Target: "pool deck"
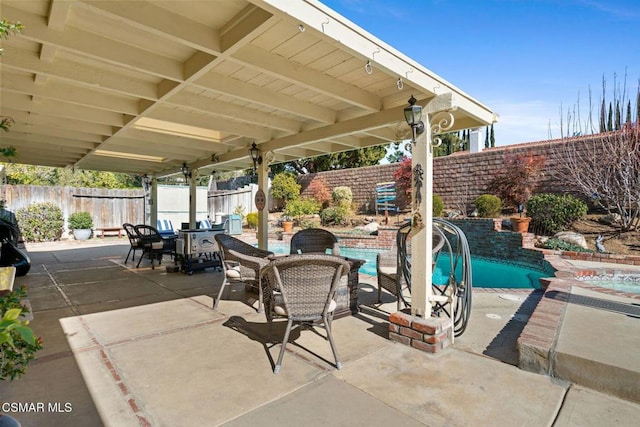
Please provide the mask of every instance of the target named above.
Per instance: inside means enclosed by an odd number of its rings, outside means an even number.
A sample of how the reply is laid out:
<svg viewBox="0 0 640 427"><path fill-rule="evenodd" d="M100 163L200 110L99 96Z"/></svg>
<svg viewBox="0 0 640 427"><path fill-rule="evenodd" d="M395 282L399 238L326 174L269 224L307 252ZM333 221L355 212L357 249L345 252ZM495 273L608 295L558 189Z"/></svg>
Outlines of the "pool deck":
<svg viewBox="0 0 640 427"><path fill-rule="evenodd" d="M565 295L519 290L474 290L472 314L468 330L443 352L434 356L388 340L386 316L395 310L395 301L386 294L382 305L376 304L375 278L361 275L359 289L360 313L334 321L334 336L344 367L336 371L327 341L307 330L293 335L280 374L272 374L272 364L281 346L267 342L265 316L255 312L256 298L237 285L224 295L217 312L210 309L222 281L221 273L209 270L189 274L169 273L163 268L152 269L145 260L137 270L132 262L122 264L130 246L124 239L109 238L26 246L34 264L29 275L16 279L17 285L27 284L34 313L33 330L44 339L44 348L21 380L0 383L0 402L44 403L45 410L11 412L25 426L125 426L276 425L280 426L361 425L499 426L528 425L582 426L635 425L640 417L640 380L612 391L610 378L637 378L640 372L640 319L601 307L605 302L631 306L638 301L571 285ZM522 357L516 343L530 325L554 329L551 373L533 373L517 367ZM545 311L561 307L559 317L552 319ZM573 376L570 380L558 378L559 374ZM620 389L631 394L620 399Z"/></svg>

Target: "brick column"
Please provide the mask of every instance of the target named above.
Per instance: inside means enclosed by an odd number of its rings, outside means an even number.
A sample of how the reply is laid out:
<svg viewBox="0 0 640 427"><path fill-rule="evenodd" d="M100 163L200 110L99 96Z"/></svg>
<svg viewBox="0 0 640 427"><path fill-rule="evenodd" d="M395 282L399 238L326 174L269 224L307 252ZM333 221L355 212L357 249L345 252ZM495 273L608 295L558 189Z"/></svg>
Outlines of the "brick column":
<svg viewBox="0 0 640 427"><path fill-rule="evenodd" d="M429 353L436 353L450 346L452 341L451 332L452 334L451 324L452 320L448 318L438 318L434 317L424 318L413 316L407 313L401 312L397 312L389 315L389 338L394 341L404 344Z"/></svg>

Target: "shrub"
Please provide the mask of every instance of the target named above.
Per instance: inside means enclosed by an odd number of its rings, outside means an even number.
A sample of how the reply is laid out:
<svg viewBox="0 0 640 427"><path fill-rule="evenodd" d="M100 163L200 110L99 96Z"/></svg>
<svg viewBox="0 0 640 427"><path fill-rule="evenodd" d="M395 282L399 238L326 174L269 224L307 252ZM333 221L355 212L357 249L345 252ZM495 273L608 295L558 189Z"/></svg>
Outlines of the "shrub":
<svg viewBox="0 0 640 427"><path fill-rule="evenodd" d="M73 230L82 229L93 229L93 223L91 215L87 212L75 212L69 216L68 221L68 225L69 229Z"/></svg>
<svg viewBox="0 0 640 427"><path fill-rule="evenodd" d="M335 204L340 204L351 205L353 198L351 188L346 186L339 186L335 187L332 193L332 198Z"/></svg>
<svg viewBox="0 0 640 427"><path fill-rule="evenodd" d="M256 229L258 224L258 220L259 216L257 212L251 212L246 215L247 225L252 229Z"/></svg>
<svg viewBox="0 0 640 427"><path fill-rule="evenodd" d="M28 242L34 242L53 241L59 239L63 231L64 221L61 209L54 204L53 203L35 203L23 208L17 210L16 217L22 233L23 238Z"/></svg>
<svg viewBox="0 0 640 427"><path fill-rule="evenodd" d="M545 161L545 157L530 153L522 154L506 153L504 161L504 166L501 170L492 180L489 184L488 190L499 197L508 207L516 208L521 213L526 207L530 198L534 192L542 176L542 171Z"/></svg>
<svg viewBox="0 0 640 427"><path fill-rule="evenodd" d="M331 193L326 183L323 179L314 179L308 187L308 190L317 201L321 203L322 207L324 208L328 207L330 202L332 198Z"/></svg>
<svg viewBox="0 0 640 427"><path fill-rule="evenodd" d="M540 246L545 249L558 250L564 251L579 252L583 252L592 253L593 251L589 249L586 249L582 247L559 239L551 238L544 243Z"/></svg>
<svg viewBox="0 0 640 427"><path fill-rule="evenodd" d="M395 182L398 188L406 191L411 189L412 185L412 158L404 156L400 164L400 166L394 171L393 176Z"/></svg>
<svg viewBox="0 0 640 427"><path fill-rule="evenodd" d="M350 206L344 205L336 205L327 208L320 212L321 221L323 225L342 225L346 224L351 212Z"/></svg>
<svg viewBox="0 0 640 427"><path fill-rule="evenodd" d="M588 212L587 204L581 200L571 195L562 195L556 194L544 193L532 196L528 203L528 214L532 219L534 226L541 232L548 234L554 234L565 229L574 222L584 217Z"/></svg>
<svg viewBox="0 0 640 427"><path fill-rule="evenodd" d="M436 195L438 194L433 194L432 201L433 199L433 216L436 217L440 217L444 209L444 204L440 196Z"/></svg>
<svg viewBox="0 0 640 427"><path fill-rule="evenodd" d="M271 184L271 195L276 199L282 200L286 203L299 197L301 188L301 184L298 184L294 174L290 172L284 172L279 174L275 175Z"/></svg>
<svg viewBox="0 0 640 427"><path fill-rule="evenodd" d="M489 194L483 194L475 199L474 203L477 209L479 216L485 218L492 218L496 217L500 215L502 211L502 202L499 197Z"/></svg>
<svg viewBox="0 0 640 427"><path fill-rule="evenodd" d="M316 199L309 197L302 197L288 202L284 210L284 214L290 217L293 217L297 219L300 224L300 218L304 215L313 215L318 213L321 208L321 204Z"/></svg>

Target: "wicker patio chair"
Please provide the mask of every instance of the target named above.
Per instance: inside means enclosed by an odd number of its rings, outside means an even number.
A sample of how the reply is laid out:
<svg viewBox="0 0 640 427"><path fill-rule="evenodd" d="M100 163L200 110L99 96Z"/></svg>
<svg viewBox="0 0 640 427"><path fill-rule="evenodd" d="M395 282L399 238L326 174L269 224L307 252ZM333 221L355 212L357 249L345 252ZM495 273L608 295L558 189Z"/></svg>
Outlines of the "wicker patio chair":
<svg viewBox="0 0 640 427"><path fill-rule="evenodd" d="M143 224L133 226L139 237L139 241L143 248L143 253L135 267L138 268L145 254L146 254L150 257L152 269L155 268L154 260L158 259L160 265L164 254L170 254L175 260L176 242L176 238L163 238L159 233L157 229L151 226Z"/></svg>
<svg viewBox="0 0 640 427"><path fill-rule="evenodd" d="M332 334L331 323L336 306L335 295L337 287L342 277L348 274L350 267L348 262L337 256L321 254L300 254L274 259L266 267L261 270L261 277L264 278L267 307L265 311L269 327L269 336L271 336L271 325L274 317L286 317L288 321L278 359L274 367L274 373L278 373L281 367L286 346L294 323L298 326L317 326L325 328L326 336L329 341L335 360L337 369L341 369L342 365L339 359Z"/></svg>
<svg viewBox="0 0 640 427"><path fill-rule="evenodd" d="M128 223L124 223L123 226L128 237L130 243L130 247L129 251L125 260L125 265L128 261L129 257L133 251L132 261L135 261L135 251L139 250L144 252L144 249L140 241L139 235L137 233L133 224Z"/></svg>
<svg viewBox="0 0 640 427"><path fill-rule="evenodd" d="M405 290L411 291L411 242L409 236L411 229L411 225L408 221L399 228L396 237L396 247L392 250L379 253L376 259L376 265L378 285L378 303L382 303L382 289L386 290L396 297L397 301L397 311L401 310L403 303L405 307L410 307L411 304L405 295ZM433 233L433 252L436 253L445 245L444 237L437 233Z"/></svg>
<svg viewBox="0 0 640 427"><path fill-rule="evenodd" d="M309 228L301 230L294 234L291 240L290 251L291 254L309 253L326 253L327 248L331 250L331 254L335 255L339 255L339 250L338 241L335 235L327 230L316 228Z"/></svg>
<svg viewBox="0 0 640 427"><path fill-rule="evenodd" d="M261 285L259 273L261 268L267 265L269 261L268 257L274 255L273 252L260 249L227 234L215 234L215 238L220 250L220 254L224 275L224 279L217 297L212 308L216 310L223 293L225 286L239 282L244 282L248 287L257 288L259 297L258 306L258 312L263 312L263 290Z"/></svg>

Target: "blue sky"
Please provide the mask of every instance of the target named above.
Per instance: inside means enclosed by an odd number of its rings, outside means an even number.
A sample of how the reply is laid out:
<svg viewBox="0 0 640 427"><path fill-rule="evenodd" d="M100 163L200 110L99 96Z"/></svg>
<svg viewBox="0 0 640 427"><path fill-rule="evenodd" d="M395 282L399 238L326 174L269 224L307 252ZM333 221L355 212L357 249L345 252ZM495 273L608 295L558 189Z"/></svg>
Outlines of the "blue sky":
<svg viewBox="0 0 640 427"><path fill-rule="evenodd" d="M602 98L602 79L604 75L607 86L607 100L613 99L614 78L621 91L626 73L627 100L631 97L633 111L640 78L640 0L416 0L412 1L378 0L319 0L380 39L413 59L489 107L501 117L495 126L496 146L560 137L560 107L564 108L565 132L567 110L579 105L583 133L588 133L584 125L589 114L588 96L591 89L594 112L592 116L597 126L599 105Z"/></svg>

